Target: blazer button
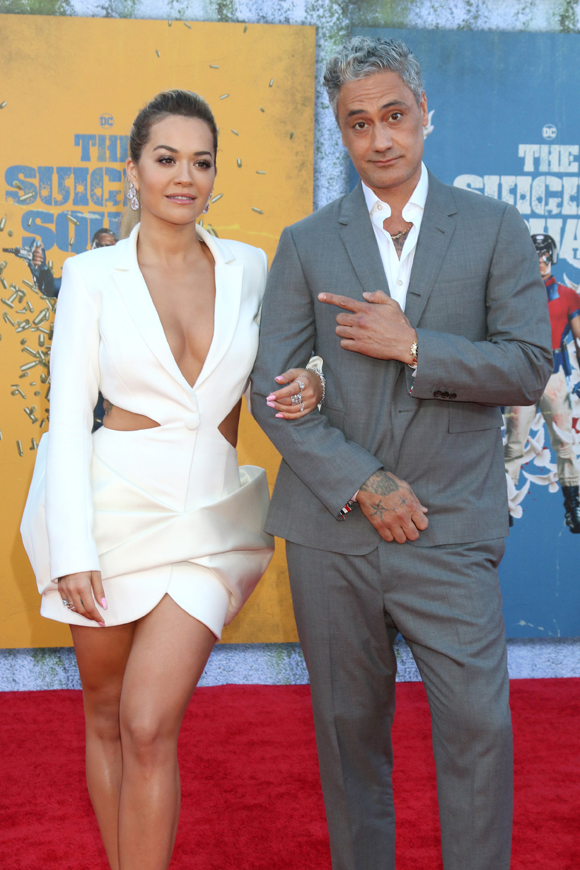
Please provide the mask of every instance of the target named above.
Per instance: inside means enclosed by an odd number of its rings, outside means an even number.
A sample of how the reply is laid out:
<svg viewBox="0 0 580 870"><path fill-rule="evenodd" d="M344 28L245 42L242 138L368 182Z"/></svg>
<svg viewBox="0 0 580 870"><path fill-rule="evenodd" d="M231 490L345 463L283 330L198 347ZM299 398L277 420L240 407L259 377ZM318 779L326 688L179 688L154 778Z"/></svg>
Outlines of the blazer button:
<svg viewBox="0 0 580 870"><path fill-rule="evenodd" d="M450 400L451 399L455 399L457 398L457 394L455 392L451 392L449 395Z"/></svg>
<svg viewBox="0 0 580 870"><path fill-rule="evenodd" d="M450 395L448 391L443 391L441 394L441 398L442 398L446 399L450 397L448 396Z"/></svg>
<svg viewBox="0 0 580 870"><path fill-rule="evenodd" d="M443 395L442 394L440 390L437 390L433 393L434 397L439 398Z"/></svg>
<svg viewBox="0 0 580 870"><path fill-rule="evenodd" d="M195 430L199 427L200 423L200 417L199 413L195 412L186 417L184 421L186 427L191 430Z"/></svg>

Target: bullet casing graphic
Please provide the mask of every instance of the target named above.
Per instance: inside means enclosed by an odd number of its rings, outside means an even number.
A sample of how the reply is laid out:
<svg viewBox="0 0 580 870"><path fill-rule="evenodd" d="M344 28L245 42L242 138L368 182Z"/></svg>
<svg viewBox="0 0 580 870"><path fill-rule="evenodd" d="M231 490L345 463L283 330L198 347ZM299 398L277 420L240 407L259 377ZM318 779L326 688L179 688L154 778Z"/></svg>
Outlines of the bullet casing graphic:
<svg viewBox="0 0 580 870"><path fill-rule="evenodd" d="M45 308L34 318L33 322L36 327L50 318L50 308Z"/></svg>

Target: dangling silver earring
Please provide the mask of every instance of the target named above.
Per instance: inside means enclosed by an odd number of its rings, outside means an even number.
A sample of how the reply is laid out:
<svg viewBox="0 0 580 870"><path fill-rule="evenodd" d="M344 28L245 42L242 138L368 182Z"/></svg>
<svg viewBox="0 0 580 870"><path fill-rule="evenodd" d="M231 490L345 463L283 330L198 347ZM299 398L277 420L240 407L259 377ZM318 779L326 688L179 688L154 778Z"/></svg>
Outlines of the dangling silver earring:
<svg viewBox="0 0 580 870"><path fill-rule="evenodd" d="M138 193L133 183L134 182L129 182L129 187L127 193L127 197L130 203L131 209L135 211L139 209L140 205L138 197Z"/></svg>
<svg viewBox="0 0 580 870"><path fill-rule="evenodd" d="M213 188L209 196L206 204L203 210L203 213L206 214L208 213L210 207L211 201L213 194Z"/></svg>

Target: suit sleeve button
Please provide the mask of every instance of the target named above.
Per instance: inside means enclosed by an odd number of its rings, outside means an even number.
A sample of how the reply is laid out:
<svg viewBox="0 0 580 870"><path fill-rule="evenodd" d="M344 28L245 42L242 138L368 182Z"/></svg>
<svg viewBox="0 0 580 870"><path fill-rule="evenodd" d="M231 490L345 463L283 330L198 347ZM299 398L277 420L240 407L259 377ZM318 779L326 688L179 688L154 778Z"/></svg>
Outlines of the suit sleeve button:
<svg viewBox="0 0 580 870"><path fill-rule="evenodd" d="M440 390L436 390L433 394L435 398L439 398L443 395L442 394Z"/></svg>
<svg viewBox="0 0 580 870"><path fill-rule="evenodd" d="M455 399L457 398L457 394L455 392L451 392L449 395L450 400L451 399Z"/></svg>
<svg viewBox="0 0 580 870"><path fill-rule="evenodd" d="M445 391L441 393L441 398L445 398L445 399L449 398L450 395L448 391Z"/></svg>

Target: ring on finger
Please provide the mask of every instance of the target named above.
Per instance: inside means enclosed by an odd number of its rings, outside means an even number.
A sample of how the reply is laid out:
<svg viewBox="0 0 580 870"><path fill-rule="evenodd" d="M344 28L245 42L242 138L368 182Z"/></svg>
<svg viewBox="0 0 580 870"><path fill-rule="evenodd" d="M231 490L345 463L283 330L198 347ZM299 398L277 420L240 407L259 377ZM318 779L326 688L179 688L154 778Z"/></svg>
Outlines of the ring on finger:
<svg viewBox="0 0 580 870"><path fill-rule="evenodd" d="M68 607L69 607L72 602L69 602L67 598L63 598L62 601L63 606Z"/></svg>
<svg viewBox="0 0 580 870"><path fill-rule="evenodd" d="M302 402L300 409L301 414L303 411L304 413L305 406L304 402L303 404Z"/></svg>
<svg viewBox="0 0 580 870"><path fill-rule="evenodd" d="M299 394L296 394L291 397L291 401L292 405L298 405L302 403L303 401L301 393L297 393Z"/></svg>
<svg viewBox="0 0 580 870"><path fill-rule="evenodd" d="M297 383L301 392L305 390L305 385L303 381L297 380Z"/></svg>

